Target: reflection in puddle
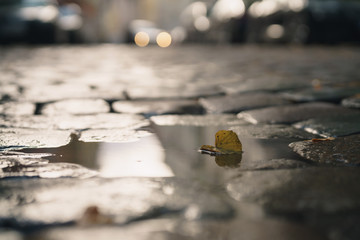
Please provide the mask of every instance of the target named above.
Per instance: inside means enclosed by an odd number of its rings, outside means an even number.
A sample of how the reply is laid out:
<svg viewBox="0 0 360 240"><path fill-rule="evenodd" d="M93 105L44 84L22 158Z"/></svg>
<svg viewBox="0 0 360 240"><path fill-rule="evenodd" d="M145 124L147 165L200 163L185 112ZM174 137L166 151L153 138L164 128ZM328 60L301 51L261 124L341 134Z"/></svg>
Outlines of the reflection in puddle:
<svg viewBox="0 0 360 240"><path fill-rule="evenodd" d="M216 185L222 183L237 174L242 170L254 169L260 163L267 162L272 159L295 159L300 160L298 155L291 150L287 145L294 140L286 139L263 139L245 138L239 136L243 146L243 153L239 154L219 156L213 156L199 153L200 146L206 144L210 145L214 144L215 139L214 134L221 129L227 129L229 126L208 126L204 127L192 126L160 126L154 125L153 129L156 133L134 142L113 143L83 142L75 140L66 146L57 148L39 149L27 149L22 152L55 153L54 157L46 157L52 162L66 162L75 163L94 170L99 170L100 176L107 177L166 177L175 176Z"/></svg>
<svg viewBox="0 0 360 240"><path fill-rule="evenodd" d="M66 162L75 163L91 169L98 170L101 177L169 177L174 175L172 171L164 161L165 159L165 154L160 142L155 135L149 135L151 136L144 137L137 141L132 142L114 143L82 142L76 140L65 146L57 148L31 149L26 149L22 152L41 152L52 153L56 155L46 158L53 162Z"/></svg>
<svg viewBox="0 0 360 240"><path fill-rule="evenodd" d="M208 154L201 154L198 149L203 145L214 145L215 141L215 133L222 129L228 129L228 126L208 126L204 127L190 126L154 126L154 130L159 137L165 149L166 155L166 163L169 165L176 176L200 181L218 185L238 174L240 170L253 169L256 164L263 163L275 159L293 159L300 160L298 155L291 150L287 145L294 139L265 139L245 138L239 135L243 148L243 153L239 154L219 156L211 156Z"/></svg>
<svg viewBox="0 0 360 240"><path fill-rule="evenodd" d="M215 161L218 166L223 167L235 168L240 167L240 165L242 158L242 154L230 154L228 155L219 155L215 156Z"/></svg>
<svg viewBox="0 0 360 240"><path fill-rule="evenodd" d="M134 142L118 144L119 143L100 143L97 155L99 167L100 175L104 177L123 177L127 176L158 177L169 177L174 175L170 168L165 163L165 153L159 141L154 134L151 136L142 138L141 140Z"/></svg>

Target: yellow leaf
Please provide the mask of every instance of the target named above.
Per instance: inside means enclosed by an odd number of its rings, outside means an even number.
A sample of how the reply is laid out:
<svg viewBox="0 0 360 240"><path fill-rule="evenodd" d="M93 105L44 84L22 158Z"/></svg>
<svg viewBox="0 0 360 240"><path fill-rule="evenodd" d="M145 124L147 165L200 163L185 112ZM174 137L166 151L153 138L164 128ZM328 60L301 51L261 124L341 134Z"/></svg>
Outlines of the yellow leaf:
<svg viewBox="0 0 360 240"><path fill-rule="evenodd" d="M230 130L221 130L217 132L215 136L215 147L222 150L232 151L237 152L241 152L242 150L242 145L236 133Z"/></svg>
<svg viewBox="0 0 360 240"><path fill-rule="evenodd" d="M216 133L215 138L215 147L210 145L205 145L201 146L200 150L205 153L208 153L212 155L227 154L238 154L242 152L242 145L236 133L232 131L228 130L221 130Z"/></svg>

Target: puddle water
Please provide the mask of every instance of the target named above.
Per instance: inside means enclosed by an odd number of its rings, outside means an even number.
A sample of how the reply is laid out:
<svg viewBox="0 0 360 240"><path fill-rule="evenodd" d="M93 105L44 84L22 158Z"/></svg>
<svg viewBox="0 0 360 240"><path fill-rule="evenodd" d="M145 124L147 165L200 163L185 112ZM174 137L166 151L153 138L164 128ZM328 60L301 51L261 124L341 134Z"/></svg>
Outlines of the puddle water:
<svg viewBox="0 0 360 240"><path fill-rule="evenodd" d="M75 140L66 146L57 148L27 149L21 152L52 153L56 155L46 158L53 162L66 162L75 163L100 172L100 176L107 177L129 177L133 176L150 177L169 177L174 176L207 182L213 184L220 183L237 173L242 169L246 169L250 166L254 166L254 161L263 162L267 160L284 158L293 159L299 159L298 155L292 152L288 145L292 140L242 138L240 135L239 137L243 145L244 154L235 156L231 159L227 158L217 157L199 153L198 149L202 144L214 145L215 139L214 134L221 129L229 128L225 126L209 126L205 127L185 126L153 126L154 134L142 138L136 142L114 143L97 143L91 142L87 143Z"/></svg>

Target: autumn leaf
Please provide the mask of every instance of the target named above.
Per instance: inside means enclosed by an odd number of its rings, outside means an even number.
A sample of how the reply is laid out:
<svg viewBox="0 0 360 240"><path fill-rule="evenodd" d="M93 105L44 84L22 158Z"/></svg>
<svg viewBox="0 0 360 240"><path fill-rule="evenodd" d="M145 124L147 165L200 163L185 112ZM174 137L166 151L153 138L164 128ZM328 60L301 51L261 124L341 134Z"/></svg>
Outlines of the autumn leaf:
<svg viewBox="0 0 360 240"><path fill-rule="evenodd" d="M237 154L242 153L242 145L236 133L230 130L221 130L216 133L215 138L215 147L210 145L202 145L200 149L203 153L207 153L212 155L231 154Z"/></svg>

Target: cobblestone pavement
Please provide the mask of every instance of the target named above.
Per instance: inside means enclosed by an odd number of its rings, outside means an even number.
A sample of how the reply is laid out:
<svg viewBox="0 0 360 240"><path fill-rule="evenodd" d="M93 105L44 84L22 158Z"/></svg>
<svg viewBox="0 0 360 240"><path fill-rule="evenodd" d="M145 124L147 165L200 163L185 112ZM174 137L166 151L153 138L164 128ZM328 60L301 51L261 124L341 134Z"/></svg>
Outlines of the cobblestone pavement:
<svg viewBox="0 0 360 240"><path fill-rule="evenodd" d="M314 46L305 47L255 46L179 46L163 49L152 46L145 48L123 45L82 45L74 46L4 47L0 49L0 232L0 239L178 239L360 239L360 201L360 146L360 48L347 46L328 47ZM221 129L231 129L237 133L243 145L243 154L239 156L208 156L197 151L202 144L214 144L214 134Z"/></svg>

